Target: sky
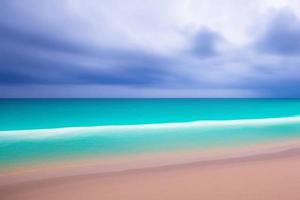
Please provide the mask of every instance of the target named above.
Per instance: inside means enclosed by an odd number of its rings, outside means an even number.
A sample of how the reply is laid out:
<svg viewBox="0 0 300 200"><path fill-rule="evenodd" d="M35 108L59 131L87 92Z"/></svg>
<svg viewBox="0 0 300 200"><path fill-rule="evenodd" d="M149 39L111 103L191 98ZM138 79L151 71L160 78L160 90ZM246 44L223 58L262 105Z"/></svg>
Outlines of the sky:
<svg viewBox="0 0 300 200"><path fill-rule="evenodd" d="M0 0L0 98L148 98L300 98L300 0L294 0L147 0Z"/></svg>

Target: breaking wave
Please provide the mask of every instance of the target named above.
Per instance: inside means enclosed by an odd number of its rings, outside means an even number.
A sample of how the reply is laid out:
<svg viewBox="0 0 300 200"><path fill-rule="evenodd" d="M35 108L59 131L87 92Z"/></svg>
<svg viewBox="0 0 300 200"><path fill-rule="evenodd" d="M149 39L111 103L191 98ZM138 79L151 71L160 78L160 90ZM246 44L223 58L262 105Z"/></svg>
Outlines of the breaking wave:
<svg viewBox="0 0 300 200"><path fill-rule="evenodd" d="M289 124L295 124L300 123L300 116L292 116L288 117L274 118L250 119L228 120L206 120L187 122L166 123L150 124L126 125L105 125L101 126L79 127L66 127L60 128L40 129L22 130L18 130L0 131L0 140L7 139L42 139L62 137L71 137L86 134L144 134L142 133L149 134L156 132L157 134L157 130L170 130L170 131L179 129L198 128L230 127L249 126L267 126Z"/></svg>

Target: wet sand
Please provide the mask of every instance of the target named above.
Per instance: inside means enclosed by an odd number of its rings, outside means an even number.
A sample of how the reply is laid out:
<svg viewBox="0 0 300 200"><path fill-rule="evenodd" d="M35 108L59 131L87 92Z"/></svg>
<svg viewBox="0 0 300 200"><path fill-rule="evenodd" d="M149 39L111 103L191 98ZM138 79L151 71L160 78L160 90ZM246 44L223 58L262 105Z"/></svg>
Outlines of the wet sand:
<svg viewBox="0 0 300 200"><path fill-rule="evenodd" d="M70 199L75 200L79 199L132 200L164 200L168 199L177 200L187 199L234 200L283 200L300 200L300 148L295 148L273 153L268 153L216 160L210 160L184 164L127 170L118 172L88 174L28 181L26 182L0 186L0 199L11 200L33 200L42 199L46 200L61 199Z"/></svg>

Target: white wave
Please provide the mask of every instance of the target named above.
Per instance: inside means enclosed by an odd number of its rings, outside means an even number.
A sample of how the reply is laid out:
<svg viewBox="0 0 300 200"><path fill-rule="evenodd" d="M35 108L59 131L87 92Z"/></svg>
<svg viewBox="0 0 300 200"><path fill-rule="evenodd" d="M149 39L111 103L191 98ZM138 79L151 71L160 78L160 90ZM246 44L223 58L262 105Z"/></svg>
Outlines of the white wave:
<svg viewBox="0 0 300 200"><path fill-rule="evenodd" d="M124 125L105 125L101 126L79 127L70 127L58 128L42 129L18 130L0 131L0 140L3 139L40 139L52 137L64 136L68 135L73 136L91 133L94 134L103 134L120 133L125 132L130 134L130 131L135 134L142 131L151 130L177 129L199 127L211 127L234 126L264 126L300 123L300 116L291 116L289 117L273 118L251 119L229 120L207 120L187 122L166 123L150 124Z"/></svg>

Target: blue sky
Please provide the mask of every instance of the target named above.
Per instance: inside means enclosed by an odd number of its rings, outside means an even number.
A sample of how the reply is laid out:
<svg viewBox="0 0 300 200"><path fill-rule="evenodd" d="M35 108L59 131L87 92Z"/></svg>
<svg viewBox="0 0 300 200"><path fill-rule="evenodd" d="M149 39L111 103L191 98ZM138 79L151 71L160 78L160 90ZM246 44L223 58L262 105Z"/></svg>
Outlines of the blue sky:
<svg viewBox="0 0 300 200"><path fill-rule="evenodd" d="M0 8L0 97L206 97L300 97L300 0L254 0L250 1L238 0L197 0L128 0L124 1L110 0L40 0L1 0Z"/></svg>

